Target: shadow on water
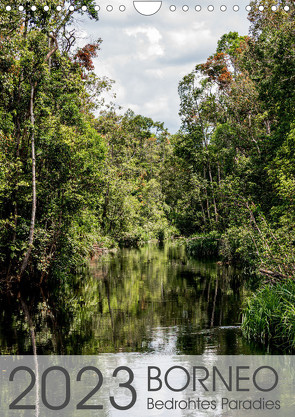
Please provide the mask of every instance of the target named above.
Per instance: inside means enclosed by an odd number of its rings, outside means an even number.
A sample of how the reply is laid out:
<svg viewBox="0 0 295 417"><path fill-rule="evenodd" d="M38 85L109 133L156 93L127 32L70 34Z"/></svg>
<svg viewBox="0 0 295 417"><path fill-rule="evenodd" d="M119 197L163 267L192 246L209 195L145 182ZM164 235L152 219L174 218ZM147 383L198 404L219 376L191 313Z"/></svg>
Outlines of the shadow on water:
<svg viewBox="0 0 295 417"><path fill-rule="evenodd" d="M239 326L241 319L241 306L247 293L243 281L242 273L230 267L222 267L211 261L200 261L187 257L184 247L173 243L167 243L163 245L150 244L140 248L122 249L115 253L109 253L90 263L89 267L51 289L47 288L18 288L17 292L2 293L0 301L0 354L31 354L35 348L39 354L95 354L103 352L131 352L185 354L201 354L208 352L219 354L259 354L265 352L250 345L242 338Z"/></svg>

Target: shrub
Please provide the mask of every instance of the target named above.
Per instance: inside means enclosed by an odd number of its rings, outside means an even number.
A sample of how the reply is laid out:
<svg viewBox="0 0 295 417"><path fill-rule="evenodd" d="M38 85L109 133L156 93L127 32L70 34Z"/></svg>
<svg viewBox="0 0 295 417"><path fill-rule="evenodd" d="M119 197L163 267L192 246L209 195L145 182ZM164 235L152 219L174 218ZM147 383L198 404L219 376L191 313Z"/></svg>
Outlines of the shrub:
<svg viewBox="0 0 295 417"><path fill-rule="evenodd" d="M219 252L220 239L220 235L217 231L212 231L207 234L194 235L193 237L188 240L187 245L187 250L190 255L198 257L217 257Z"/></svg>
<svg viewBox="0 0 295 417"><path fill-rule="evenodd" d="M252 239L251 238L251 231L243 227L230 227L222 236L219 253L223 260L240 266L257 266L257 253Z"/></svg>

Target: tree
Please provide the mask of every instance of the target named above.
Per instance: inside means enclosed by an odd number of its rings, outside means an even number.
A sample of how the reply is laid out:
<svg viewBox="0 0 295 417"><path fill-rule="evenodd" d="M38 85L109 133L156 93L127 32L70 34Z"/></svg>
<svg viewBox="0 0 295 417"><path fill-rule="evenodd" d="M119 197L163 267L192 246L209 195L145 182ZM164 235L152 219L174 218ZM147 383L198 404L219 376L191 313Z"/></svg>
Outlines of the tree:
<svg viewBox="0 0 295 417"><path fill-rule="evenodd" d="M69 184L75 179L77 186L81 179L72 175L72 170L65 167L71 160L61 161L65 166L56 166L58 158L53 157L50 151L56 151L57 143L62 160L65 151L71 149L69 138L71 134L80 136L89 143L81 146L80 152L71 152L72 163L83 170L92 147L96 147L97 162L103 157L102 141L93 128L93 117L91 113L94 104L89 102L87 89L90 84L98 91L100 87L97 79L92 73L91 58L97 51L100 41L93 45L87 45L84 49L84 59L89 52L89 61L81 60L80 50L75 51L75 31L68 29L76 13L82 13L82 2L71 1L74 11L64 8L61 12L57 12L56 7L59 2L53 0L50 4L50 12L44 12L42 1L28 2L23 11L18 10L19 2L14 2L12 9L8 14L2 5L1 11L0 68L1 87L0 96L0 112L3 117L1 128L2 151L9 147L7 154L1 156L6 167L12 161L11 169L4 171L4 183L12 182L11 187L5 186L7 194L2 193L2 261L8 265L6 269L7 276L16 272L19 280L26 270L35 248L38 260L49 266L57 249L57 242L61 237L61 233L67 214L64 209L65 191L64 184ZM48 219L43 218L53 193L58 195L58 203L49 213ZM97 20L97 13L94 8L94 1L83 2L87 7L89 17ZM54 191L48 183L51 170L60 177ZM31 271L36 267L36 262L31 262ZM47 270L44 266L39 265L36 269ZM31 164L31 178L27 175ZM33 2L36 10L30 9ZM28 232L27 244L24 235ZM31 209L29 210L29 199L31 199ZM28 229L27 222L30 217L30 225ZM41 245L41 234L44 240ZM86 78L86 86L82 80ZM31 198L29 191L29 184L31 189ZM75 198L74 192L70 199Z"/></svg>
<svg viewBox="0 0 295 417"><path fill-rule="evenodd" d="M149 118L138 115L129 110L122 116L117 114L113 108L106 112L102 112L96 126L97 130L106 140L108 149L103 178L104 197L100 209L101 226L104 234L110 236L117 241L127 244L134 244L140 240L161 237L168 233L168 224L166 218L164 199L161 181L161 174L165 167L166 155L169 151L170 145L167 132L163 125Z"/></svg>

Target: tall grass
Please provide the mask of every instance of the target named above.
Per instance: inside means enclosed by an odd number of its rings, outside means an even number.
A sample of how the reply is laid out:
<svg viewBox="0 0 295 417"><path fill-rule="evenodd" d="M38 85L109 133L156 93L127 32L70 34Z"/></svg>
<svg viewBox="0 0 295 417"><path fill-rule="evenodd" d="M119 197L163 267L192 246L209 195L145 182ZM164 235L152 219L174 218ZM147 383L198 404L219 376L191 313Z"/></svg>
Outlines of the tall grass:
<svg viewBox="0 0 295 417"><path fill-rule="evenodd" d="M295 350L295 280L289 279L282 282L277 282L273 284L267 284L258 290L256 294L249 298L243 314L242 330L245 337L249 340L253 340L290 352Z"/></svg>

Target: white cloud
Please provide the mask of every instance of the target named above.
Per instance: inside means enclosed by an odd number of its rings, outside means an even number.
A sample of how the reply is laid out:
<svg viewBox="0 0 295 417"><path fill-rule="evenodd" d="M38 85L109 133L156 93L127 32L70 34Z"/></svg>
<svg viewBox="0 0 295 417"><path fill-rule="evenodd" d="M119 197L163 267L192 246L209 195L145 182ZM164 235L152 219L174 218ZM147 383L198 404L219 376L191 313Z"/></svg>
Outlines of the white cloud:
<svg viewBox="0 0 295 417"><path fill-rule="evenodd" d="M153 77L162 79L164 76L164 71L160 69L147 69L145 70L145 74L146 74Z"/></svg>
<svg viewBox="0 0 295 417"><path fill-rule="evenodd" d="M194 23L191 27L185 28L185 27L176 31L173 30L167 31L167 36L176 48L192 48L196 49L197 45L201 43L209 45L215 39L211 32L210 28L205 26L204 22L200 23Z"/></svg>
<svg viewBox="0 0 295 417"><path fill-rule="evenodd" d="M226 13L219 12L217 4L214 12L210 13L206 9L208 4L203 0L197 1L204 6L202 12L196 13L192 5L188 13L182 12L181 8L184 3L179 0L173 0L178 9L175 13L169 12L169 5L164 2L160 11L153 16L149 17L142 16L135 12L131 2L124 13L119 12L117 5L112 13L105 12L107 0L100 0L101 11L99 23L87 20L79 23L79 29L87 31L90 39L102 38L103 42L98 57L95 61L95 70L99 76L106 75L117 82L113 88L117 95L117 102L126 109L130 108L138 113L158 121L163 121L172 133L179 128L180 122L178 114L179 109L178 84L183 76L194 69L196 64L204 61L215 51L218 39L225 33L232 31L237 31L242 34L248 33L248 23L244 9L237 13L230 11L231 3L236 5L236 0L227 0L228 9ZM113 0L120 5L122 0Z"/></svg>
<svg viewBox="0 0 295 417"><path fill-rule="evenodd" d="M166 96L155 96L152 100L145 103L144 106L145 110L155 118L155 116L158 121L158 115L165 111L169 108L168 97Z"/></svg>
<svg viewBox="0 0 295 417"><path fill-rule="evenodd" d="M83 40L87 38L89 35L86 30L77 30L75 34L77 39L83 39Z"/></svg>
<svg viewBox="0 0 295 417"><path fill-rule="evenodd" d="M130 37L135 37L137 41L136 45L137 55L140 60L148 60L154 57L164 55L164 49L161 43L162 36L160 32L154 27L142 27L138 26L138 27L127 28L124 32ZM148 43L145 42L148 41Z"/></svg>

